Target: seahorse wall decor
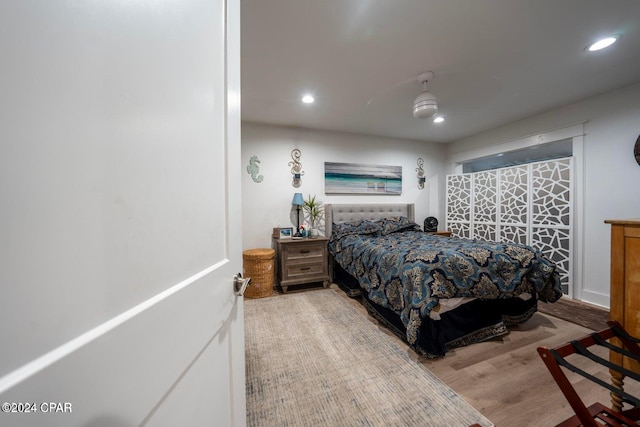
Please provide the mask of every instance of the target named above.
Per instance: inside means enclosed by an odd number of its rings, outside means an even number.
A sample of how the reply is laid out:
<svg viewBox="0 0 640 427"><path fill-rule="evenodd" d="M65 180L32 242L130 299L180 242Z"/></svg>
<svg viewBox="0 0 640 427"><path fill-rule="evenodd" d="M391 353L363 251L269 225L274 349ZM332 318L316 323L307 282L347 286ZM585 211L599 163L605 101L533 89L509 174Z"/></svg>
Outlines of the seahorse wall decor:
<svg viewBox="0 0 640 427"><path fill-rule="evenodd" d="M259 165L260 161L256 155L255 155L250 158L249 163L247 167L247 171L251 176L254 182L259 183L263 181L263 175L258 175L259 173Z"/></svg>

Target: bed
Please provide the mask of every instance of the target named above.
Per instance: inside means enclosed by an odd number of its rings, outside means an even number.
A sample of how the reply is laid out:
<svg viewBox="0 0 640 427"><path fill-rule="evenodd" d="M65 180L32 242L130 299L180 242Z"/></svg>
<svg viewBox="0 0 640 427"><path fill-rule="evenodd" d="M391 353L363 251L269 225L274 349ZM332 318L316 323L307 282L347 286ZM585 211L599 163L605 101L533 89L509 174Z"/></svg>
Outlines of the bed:
<svg viewBox="0 0 640 427"><path fill-rule="evenodd" d="M360 297L368 312L406 342L417 352L429 358L442 357L451 349L508 334L507 326L524 322L536 312L538 301L555 302L562 296L559 275L554 264L535 249L524 245L469 240L424 233L416 223L413 204L326 204L325 209L326 234L329 238L330 273L333 281L351 297Z"/></svg>

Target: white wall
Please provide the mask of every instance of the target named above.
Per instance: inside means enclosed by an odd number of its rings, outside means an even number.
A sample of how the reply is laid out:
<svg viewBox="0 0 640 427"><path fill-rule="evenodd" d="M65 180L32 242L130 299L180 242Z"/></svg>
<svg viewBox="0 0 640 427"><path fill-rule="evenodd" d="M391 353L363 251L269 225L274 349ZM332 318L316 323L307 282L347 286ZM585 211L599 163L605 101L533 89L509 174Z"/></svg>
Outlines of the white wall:
<svg viewBox="0 0 640 427"><path fill-rule="evenodd" d="M352 134L283 127L243 122L242 127L242 156L243 178L242 182L243 206L243 248L271 247L271 235L273 227L284 227L295 226L295 213L292 209L291 203L294 192L302 192L306 199L309 194L314 195L324 203L416 203L416 222L421 224L426 216L436 216L444 225L444 190L445 146L439 144ZM334 195L328 196L324 194L324 161L362 163L403 166L403 190L400 196L382 195ZM287 164L292 161L291 152L295 147L301 150L302 175L302 185L297 189L292 186L291 167ZM260 159L260 174L264 176L261 183L254 182L246 170L250 159L254 154ZM424 169L427 182L423 190L418 190L416 171L418 157L424 158Z"/></svg>
<svg viewBox="0 0 640 427"><path fill-rule="evenodd" d="M609 307L610 226L604 223L605 219L640 218L640 166L636 163L633 153L634 144L640 133L640 83L625 88L600 95L480 134L448 145L449 160L481 148L507 142L579 122L585 122L584 151L583 156L584 204L575 208L583 214L584 227L574 230L583 245L583 260L577 260L582 269L581 293L573 297L592 303Z"/></svg>

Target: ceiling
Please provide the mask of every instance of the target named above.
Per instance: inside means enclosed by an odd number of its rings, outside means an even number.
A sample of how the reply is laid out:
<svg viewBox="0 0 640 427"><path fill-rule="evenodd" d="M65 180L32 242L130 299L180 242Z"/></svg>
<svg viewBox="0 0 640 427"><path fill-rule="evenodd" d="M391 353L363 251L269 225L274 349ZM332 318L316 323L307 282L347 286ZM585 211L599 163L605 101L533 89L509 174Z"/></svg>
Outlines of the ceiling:
<svg viewBox="0 0 640 427"><path fill-rule="evenodd" d="M250 0L241 0L242 119L254 122L447 143L598 94L640 82L640 1L633 0ZM426 87L438 97L439 113L447 120L437 125L430 119L417 119L412 116L412 102L422 89L416 75L428 70L436 74ZM619 41L604 51L588 53L583 48L598 37L619 34ZM315 96L316 103L301 104L301 96L308 91Z"/></svg>

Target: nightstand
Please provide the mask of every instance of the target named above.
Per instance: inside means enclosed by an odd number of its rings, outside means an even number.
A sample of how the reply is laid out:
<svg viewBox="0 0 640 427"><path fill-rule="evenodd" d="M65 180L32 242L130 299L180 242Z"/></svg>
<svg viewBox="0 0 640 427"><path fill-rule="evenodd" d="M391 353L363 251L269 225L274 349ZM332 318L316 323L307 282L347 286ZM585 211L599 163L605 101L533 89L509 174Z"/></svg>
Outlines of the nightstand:
<svg viewBox="0 0 640 427"><path fill-rule="evenodd" d="M426 232L429 234L433 234L447 237L451 237L452 232L450 231L437 231L433 232Z"/></svg>
<svg viewBox="0 0 640 427"><path fill-rule="evenodd" d="M330 278L328 272L327 247L328 238L322 237L315 238L293 239L273 239L276 251L277 267L276 276L283 293L286 293L289 286L318 282L322 282L324 289L328 286Z"/></svg>

